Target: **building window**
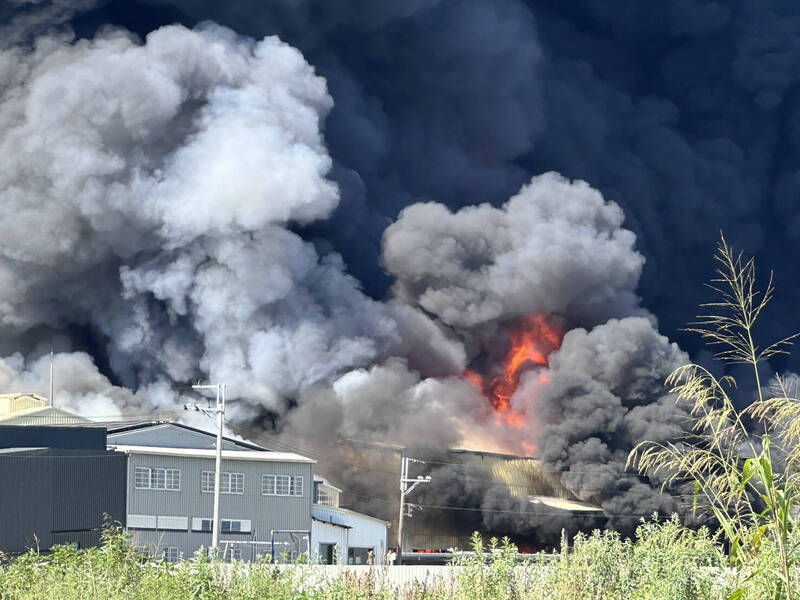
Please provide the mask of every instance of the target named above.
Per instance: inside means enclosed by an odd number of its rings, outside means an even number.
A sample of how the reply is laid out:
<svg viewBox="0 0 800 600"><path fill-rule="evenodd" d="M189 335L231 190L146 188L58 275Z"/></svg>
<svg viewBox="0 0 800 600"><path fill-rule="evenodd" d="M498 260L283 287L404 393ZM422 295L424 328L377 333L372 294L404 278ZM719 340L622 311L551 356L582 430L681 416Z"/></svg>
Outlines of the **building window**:
<svg viewBox="0 0 800 600"><path fill-rule="evenodd" d="M221 519L221 531L224 533L251 533L251 520L245 519ZM213 528L213 519L198 518L194 518L192 522L192 529L195 531L212 532Z"/></svg>
<svg viewBox="0 0 800 600"><path fill-rule="evenodd" d="M166 489L171 490L180 490L180 470L176 469L166 469L165 477Z"/></svg>
<svg viewBox="0 0 800 600"><path fill-rule="evenodd" d="M242 532L242 522L239 520L221 520L221 531L224 533L238 532Z"/></svg>
<svg viewBox="0 0 800 600"><path fill-rule="evenodd" d="M235 560L241 560L241 548L230 548L228 551L228 557L226 561L231 562ZM224 526L224 520L223 523Z"/></svg>
<svg viewBox="0 0 800 600"><path fill-rule="evenodd" d="M243 481L244 477L243 473L231 472L222 472L220 479L221 482L220 489L221 494L243 494ZM201 492L213 493L214 489L214 471L203 471L201 475Z"/></svg>
<svg viewBox="0 0 800 600"><path fill-rule="evenodd" d="M169 563L174 563L179 561L180 557L179 549L176 547L168 547L164 549L163 556L165 561Z"/></svg>
<svg viewBox="0 0 800 600"><path fill-rule="evenodd" d="M321 481L313 481L313 493L314 503L323 506L338 507L339 503L339 493L338 489L328 485Z"/></svg>
<svg viewBox="0 0 800 600"><path fill-rule="evenodd" d="M243 494L243 473L228 473L227 481L223 474L221 485L221 493L239 494Z"/></svg>
<svg viewBox="0 0 800 600"><path fill-rule="evenodd" d="M374 564L374 548L364 547L350 547L348 550L348 558L347 563L350 565L355 565Z"/></svg>
<svg viewBox="0 0 800 600"><path fill-rule="evenodd" d="M262 474L262 495L294 496L303 497L303 476L298 476Z"/></svg>
<svg viewBox="0 0 800 600"><path fill-rule="evenodd" d="M172 469L141 467L135 467L135 489L148 489L176 491L180 490L180 469Z"/></svg>

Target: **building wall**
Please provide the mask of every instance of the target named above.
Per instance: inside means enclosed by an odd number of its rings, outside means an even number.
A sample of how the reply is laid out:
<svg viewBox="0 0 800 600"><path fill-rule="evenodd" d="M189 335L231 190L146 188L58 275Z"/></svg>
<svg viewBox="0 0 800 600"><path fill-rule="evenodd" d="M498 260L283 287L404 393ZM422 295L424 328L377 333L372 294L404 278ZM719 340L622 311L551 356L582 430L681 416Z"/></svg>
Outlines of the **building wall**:
<svg viewBox="0 0 800 600"><path fill-rule="evenodd" d="M95 427L65 426L58 427L48 426L20 425L9 425L3 421L0 425L0 448L32 448L94 449L106 451L106 433L104 429Z"/></svg>
<svg viewBox="0 0 800 600"><path fill-rule="evenodd" d="M49 401L45 398L37 395L19 394L2 394L0 397L0 418L22 411L38 408L46 407Z"/></svg>
<svg viewBox="0 0 800 600"><path fill-rule="evenodd" d="M320 521L316 519L312 521L311 548L311 558L314 563L319 563L319 548L320 544L335 544L337 561L336 564L346 564L349 530L347 528Z"/></svg>
<svg viewBox="0 0 800 600"><path fill-rule="evenodd" d="M156 447L187 448L202 449L216 449L216 437L189 430L169 424L164 424L146 428L117 432L108 433L108 443L112 445L126 445ZM223 440L223 450L243 450L244 448L231 441Z"/></svg>
<svg viewBox="0 0 800 600"><path fill-rule="evenodd" d="M34 546L44 550L56 543L78 543L82 546L99 544L105 513L113 520L125 523L125 455L103 450L74 450L40 449L0 453L0 482L14 482L0 486L0 550L7 553L21 553Z"/></svg>
<svg viewBox="0 0 800 600"><path fill-rule="evenodd" d="M213 493L201 492L201 471L214 471L215 465L213 458L163 456L130 453L127 480L129 515L173 516L186 518L188 526L184 531L147 530L130 528L135 535L138 545L149 546L151 550L176 546L184 556L192 556L199 547L211 545L211 532L190 531L193 518L211 519L213 515ZM251 521L251 533L221 533L219 539L244 542L270 542L272 530L292 530L309 532L311 528L312 464L269 461L252 461L223 459L222 472L240 472L244 474L244 494L220 494L220 519L246 519ZM134 477L136 466L181 469L180 491L136 489ZM298 475L304 477L302 497L261 495L261 476L265 474ZM278 541L284 541L292 536L278 534ZM268 549L262 543L258 549ZM300 551L305 552L308 548L304 546Z"/></svg>
<svg viewBox="0 0 800 600"><path fill-rule="evenodd" d="M71 424L90 423L90 420L70 412L55 408L48 407L40 409L32 409L29 411L21 411L0 419L0 424L5 425L56 425Z"/></svg>
<svg viewBox="0 0 800 600"><path fill-rule="evenodd" d="M346 546L342 553L343 558L347 558L347 549L352 548L370 548L374 552L375 564L381 564L384 553L387 549L387 523L383 521L350 510L326 506L314 505L311 513L315 519L349 527ZM318 548L318 541L312 534L312 548Z"/></svg>

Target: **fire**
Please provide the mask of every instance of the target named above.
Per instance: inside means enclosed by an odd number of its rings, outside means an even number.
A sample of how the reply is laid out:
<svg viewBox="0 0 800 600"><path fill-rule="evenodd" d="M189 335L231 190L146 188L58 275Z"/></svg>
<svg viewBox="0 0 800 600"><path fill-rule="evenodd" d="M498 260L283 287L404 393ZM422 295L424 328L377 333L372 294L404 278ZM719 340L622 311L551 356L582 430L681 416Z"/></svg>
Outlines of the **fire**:
<svg viewBox="0 0 800 600"><path fill-rule="evenodd" d="M525 420L525 414L513 410L511 400L523 373L531 368L548 366L548 355L560 348L563 333L559 327L539 313L522 317L511 329L509 333L510 347L502 362L502 371L492 378L485 377L470 369L465 370L465 377L478 387L509 426L521 427ZM549 375L545 373L542 380L548 379Z"/></svg>

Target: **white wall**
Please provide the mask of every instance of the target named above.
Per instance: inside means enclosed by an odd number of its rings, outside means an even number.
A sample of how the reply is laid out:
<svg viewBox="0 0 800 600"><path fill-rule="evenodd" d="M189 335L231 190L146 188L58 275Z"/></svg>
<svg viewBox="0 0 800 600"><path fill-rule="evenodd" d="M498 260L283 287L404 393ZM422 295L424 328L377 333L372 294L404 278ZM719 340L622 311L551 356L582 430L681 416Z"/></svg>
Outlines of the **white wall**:
<svg viewBox="0 0 800 600"><path fill-rule="evenodd" d="M312 520L311 541L311 546L312 562L317 563L319 560L318 556L319 544L336 544L336 550L338 557L338 564L346 564L348 529L327 523L324 523L316 520Z"/></svg>
<svg viewBox="0 0 800 600"><path fill-rule="evenodd" d="M340 552L346 563L347 548L353 547L372 548L375 556L375 564L382 564L383 555L387 547L387 523L369 516L345 509L316 505L312 506L312 515L315 519L331 522L351 527L347 532L347 547ZM312 542L315 548L318 547L312 532Z"/></svg>

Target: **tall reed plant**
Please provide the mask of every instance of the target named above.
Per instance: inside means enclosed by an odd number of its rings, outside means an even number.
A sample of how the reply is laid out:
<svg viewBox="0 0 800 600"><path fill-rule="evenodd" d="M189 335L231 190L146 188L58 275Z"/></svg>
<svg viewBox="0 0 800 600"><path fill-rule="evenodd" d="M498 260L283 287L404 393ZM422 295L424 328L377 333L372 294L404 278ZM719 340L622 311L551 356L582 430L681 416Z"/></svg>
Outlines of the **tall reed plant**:
<svg viewBox="0 0 800 600"><path fill-rule="evenodd" d="M743 598L755 579L762 583L760 598L798 598L798 585L793 572L799 543L791 510L800 503L800 490L796 467L800 453L796 445L800 435L800 401L790 396L786 380L776 377L772 396L762 381L762 365L775 356L786 353L795 336L784 338L763 347L757 343L757 324L774 295L772 274L763 290L757 288L755 261L734 251L722 236L716 254L717 276L709 285L717 297L716 301L703 305L704 311L687 330L700 335L715 351L715 358L726 366L745 365L753 379L755 397L747 408L739 409L733 395L740 383L730 374L718 375L700 364L689 364L676 369L666 381L678 402L686 405L691 415L687 434L672 443L643 442L629 455L629 464L635 464L642 473L665 475L665 485L694 483L694 510L706 510L719 525L728 543L730 564L742 575L741 584L729 595L733 599ZM781 460L782 451L774 446L777 441L779 448L789 448L789 460Z"/></svg>

